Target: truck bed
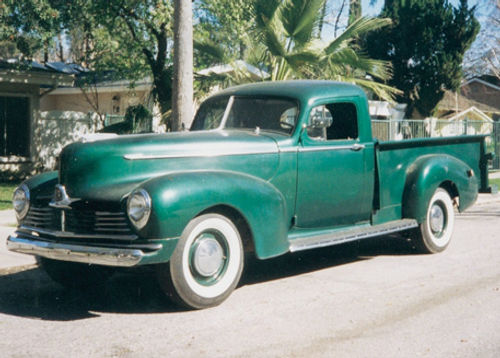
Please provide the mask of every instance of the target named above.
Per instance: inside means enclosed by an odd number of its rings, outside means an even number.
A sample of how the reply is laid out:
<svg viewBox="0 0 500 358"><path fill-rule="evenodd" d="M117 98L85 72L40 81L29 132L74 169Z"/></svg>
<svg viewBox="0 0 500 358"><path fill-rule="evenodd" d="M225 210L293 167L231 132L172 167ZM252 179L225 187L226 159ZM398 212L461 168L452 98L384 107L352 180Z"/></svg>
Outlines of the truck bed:
<svg viewBox="0 0 500 358"><path fill-rule="evenodd" d="M485 135L475 135L473 136L462 136L435 138L412 139L396 141L389 141L379 142L376 147L377 172L374 205L380 209L375 222L382 222L403 217L401 206L407 179L408 173L419 158L439 155L452 156L468 165L473 170L473 174L477 179L479 192L488 192L487 156L485 152Z"/></svg>

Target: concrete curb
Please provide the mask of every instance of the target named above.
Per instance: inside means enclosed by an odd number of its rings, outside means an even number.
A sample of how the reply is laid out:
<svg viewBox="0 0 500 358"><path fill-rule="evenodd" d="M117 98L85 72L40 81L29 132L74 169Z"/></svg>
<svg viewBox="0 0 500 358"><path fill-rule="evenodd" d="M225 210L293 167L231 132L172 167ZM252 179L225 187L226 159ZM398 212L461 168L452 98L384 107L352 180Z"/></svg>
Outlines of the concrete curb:
<svg viewBox="0 0 500 358"><path fill-rule="evenodd" d="M13 209L8 209L10 210L0 210L0 226L7 226L16 225L17 221L16 220L15 214Z"/></svg>

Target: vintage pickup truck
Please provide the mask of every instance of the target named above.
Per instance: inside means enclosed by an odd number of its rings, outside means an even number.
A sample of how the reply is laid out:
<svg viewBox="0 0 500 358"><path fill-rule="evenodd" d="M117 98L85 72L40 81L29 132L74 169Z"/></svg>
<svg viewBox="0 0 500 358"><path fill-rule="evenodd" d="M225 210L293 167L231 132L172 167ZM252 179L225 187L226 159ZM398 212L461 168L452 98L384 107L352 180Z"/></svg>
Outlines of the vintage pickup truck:
<svg viewBox="0 0 500 358"><path fill-rule="evenodd" d="M353 85L328 81L291 81L243 85L225 90L209 98L200 106L189 132L122 136L113 139L68 145L60 154L59 171L41 174L22 183L14 193L13 202L19 225L6 243L11 251L37 255L40 264L53 279L66 286L89 285L105 280L116 267L154 265L161 286L168 296L190 308L203 308L218 305L229 296L240 280L246 255L253 254L260 259L402 231L412 237L418 250L427 253L438 253L449 245L454 224L454 205L462 212L476 201L478 191L488 191L487 158L484 136L466 136L381 142L373 138L366 96L361 89Z"/></svg>

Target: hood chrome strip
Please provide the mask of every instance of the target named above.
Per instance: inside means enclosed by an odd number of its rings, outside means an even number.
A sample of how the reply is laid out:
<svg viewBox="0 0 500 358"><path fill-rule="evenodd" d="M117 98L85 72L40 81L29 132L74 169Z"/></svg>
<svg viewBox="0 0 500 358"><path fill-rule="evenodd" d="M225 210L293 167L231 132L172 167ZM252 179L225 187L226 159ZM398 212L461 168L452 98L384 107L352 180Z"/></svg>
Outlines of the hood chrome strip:
<svg viewBox="0 0 500 358"><path fill-rule="evenodd" d="M236 151L204 152L199 152L188 154L159 154L149 155L140 153L136 154L126 154L122 157L127 160L139 160L162 159L187 158L200 158L215 157L226 156L249 155L272 154L277 154L280 152L278 150L274 151L268 151L242 150L235 152Z"/></svg>

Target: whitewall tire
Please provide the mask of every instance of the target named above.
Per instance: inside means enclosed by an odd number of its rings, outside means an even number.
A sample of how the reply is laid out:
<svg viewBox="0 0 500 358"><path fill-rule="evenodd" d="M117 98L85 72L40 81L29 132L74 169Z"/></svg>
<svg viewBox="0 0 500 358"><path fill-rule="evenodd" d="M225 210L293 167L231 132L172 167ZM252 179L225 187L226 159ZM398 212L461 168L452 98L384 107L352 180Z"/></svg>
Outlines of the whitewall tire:
<svg viewBox="0 0 500 358"><path fill-rule="evenodd" d="M437 253L445 250L449 244L452 236L454 225L454 209L452 200L446 189L438 188L434 193L429 202L425 218L415 233L415 243L420 251L424 253Z"/></svg>
<svg viewBox="0 0 500 358"><path fill-rule="evenodd" d="M231 220L221 214L206 214L195 218L187 225L168 264L158 265L158 275L160 284L166 293L177 302L190 308L200 309L218 305L228 297L238 284L243 270L244 258L242 241L238 230Z"/></svg>

